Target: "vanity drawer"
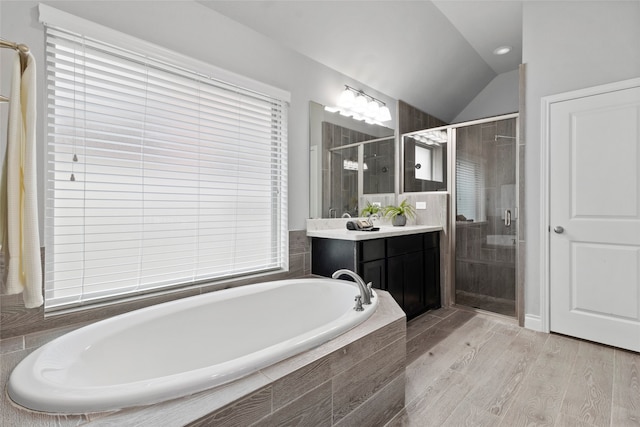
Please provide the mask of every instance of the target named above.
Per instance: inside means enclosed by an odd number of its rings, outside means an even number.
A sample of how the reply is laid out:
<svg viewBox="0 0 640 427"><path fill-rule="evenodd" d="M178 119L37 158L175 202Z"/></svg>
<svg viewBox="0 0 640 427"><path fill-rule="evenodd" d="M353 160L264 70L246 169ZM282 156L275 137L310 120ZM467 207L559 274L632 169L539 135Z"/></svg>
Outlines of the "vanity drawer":
<svg viewBox="0 0 640 427"><path fill-rule="evenodd" d="M385 258L385 239L374 239L372 240L367 240L360 242L360 262L364 262L381 259Z"/></svg>
<svg viewBox="0 0 640 427"><path fill-rule="evenodd" d="M387 257L389 257L406 254L414 252L418 252L423 250L423 234L410 234L412 235L407 235L387 238Z"/></svg>

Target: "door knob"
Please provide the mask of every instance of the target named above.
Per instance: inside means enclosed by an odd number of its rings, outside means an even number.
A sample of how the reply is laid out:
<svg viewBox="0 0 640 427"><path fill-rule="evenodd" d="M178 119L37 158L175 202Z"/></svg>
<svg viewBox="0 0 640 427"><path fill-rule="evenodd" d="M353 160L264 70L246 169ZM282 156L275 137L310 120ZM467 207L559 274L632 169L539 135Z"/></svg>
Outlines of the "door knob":
<svg viewBox="0 0 640 427"><path fill-rule="evenodd" d="M562 234L564 232L564 228L561 226L557 226L553 228L554 232L558 234Z"/></svg>

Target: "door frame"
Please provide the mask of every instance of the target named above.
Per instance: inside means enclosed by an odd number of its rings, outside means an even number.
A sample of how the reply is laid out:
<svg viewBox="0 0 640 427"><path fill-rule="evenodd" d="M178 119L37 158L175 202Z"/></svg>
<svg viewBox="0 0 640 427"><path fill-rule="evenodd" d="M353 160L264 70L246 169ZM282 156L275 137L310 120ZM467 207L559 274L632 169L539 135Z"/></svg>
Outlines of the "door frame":
<svg viewBox="0 0 640 427"><path fill-rule="evenodd" d="M541 266L540 307L539 328L535 328L542 332L550 333L550 289L551 285L550 276L550 232L551 228L550 219L551 212L550 199L550 187L551 181L550 172L550 121L551 107L556 103L627 89L640 86L640 78L630 79L581 89L547 96L543 97L541 101L541 150L540 157L541 161L540 176L540 215L541 219L540 236L540 252ZM535 318L529 318L530 323L535 323Z"/></svg>
<svg viewBox="0 0 640 427"><path fill-rule="evenodd" d="M520 199L520 168L524 166L520 164L520 145L522 136L520 126L520 112L516 112L448 125L435 129L447 129L449 134L448 143L448 161L447 168L449 203L449 232L448 240L449 244L448 261L446 265L446 278L442 300L445 307L456 306L455 288L456 221L456 168L455 170L457 151L457 129L470 126L502 120L515 119L516 139L516 150L515 154L516 168L516 192L515 196L518 225L516 232L517 240L515 260L516 273L515 288L516 299L515 304L516 313L514 319L520 326L524 326L524 284L519 278L524 267L520 253L520 235L521 206L524 201Z"/></svg>

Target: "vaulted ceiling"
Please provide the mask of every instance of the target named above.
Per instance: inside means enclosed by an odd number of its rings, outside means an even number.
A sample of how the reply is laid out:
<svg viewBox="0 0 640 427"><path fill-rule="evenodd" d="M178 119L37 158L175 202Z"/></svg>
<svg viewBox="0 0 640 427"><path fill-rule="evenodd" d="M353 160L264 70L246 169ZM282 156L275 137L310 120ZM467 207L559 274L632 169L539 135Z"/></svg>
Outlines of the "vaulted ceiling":
<svg viewBox="0 0 640 427"><path fill-rule="evenodd" d="M446 121L452 120L496 75L517 69L522 57L522 2L514 0L490 1L486 0L464 1L393 0L379 1L346 0L338 1L321 0L315 1L243 1L201 0L202 4L269 37L290 48L393 98L401 99ZM492 53L495 48L504 44L514 49L507 55L497 56Z"/></svg>

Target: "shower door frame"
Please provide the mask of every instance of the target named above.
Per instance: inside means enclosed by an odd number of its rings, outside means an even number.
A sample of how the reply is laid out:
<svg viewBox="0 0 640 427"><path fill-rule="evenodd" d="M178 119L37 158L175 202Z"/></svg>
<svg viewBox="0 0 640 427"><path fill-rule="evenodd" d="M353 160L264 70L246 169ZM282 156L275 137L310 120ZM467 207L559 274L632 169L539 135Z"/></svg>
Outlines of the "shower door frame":
<svg viewBox="0 0 640 427"><path fill-rule="evenodd" d="M396 144L397 137L394 134L389 136L376 138L348 144L328 149L329 155L335 152L338 152L344 149L357 148L357 161L358 165L357 174L357 196L358 204L357 205L358 215L365 206L360 206L360 202L365 195L378 196L386 196L390 195L396 197L395 187L396 183L394 177L394 192L384 193L364 193L364 149L366 145L389 140L394 142L393 147L394 151L393 156L393 167L396 168L396 160L398 156L396 154L397 149ZM330 180L329 191L333 191L333 187L331 184L331 179L334 167L332 159L329 163L329 172ZM321 214L323 215L325 210L325 206L321 206ZM332 218L330 215L326 218ZM341 168L341 165L336 166ZM394 176L396 175L394 171Z"/></svg>
<svg viewBox="0 0 640 427"><path fill-rule="evenodd" d="M449 241L450 255L447 266L448 274L444 306L456 306L456 267L456 214L457 210L456 197L456 145L457 129L470 126L515 118L516 140L515 146L516 186L515 196L516 204L516 217L518 221L516 232L515 276L515 294L516 298L515 305L515 318L520 326L524 326L524 290L522 281L518 278L522 277L522 265L520 254L520 223L522 216L520 196L520 138L519 113L505 114L471 121L458 123L444 127L450 130L449 134L448 171L450 200L449 231Z"/></svg>

